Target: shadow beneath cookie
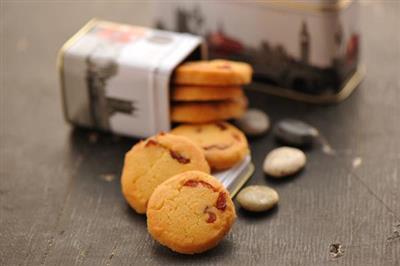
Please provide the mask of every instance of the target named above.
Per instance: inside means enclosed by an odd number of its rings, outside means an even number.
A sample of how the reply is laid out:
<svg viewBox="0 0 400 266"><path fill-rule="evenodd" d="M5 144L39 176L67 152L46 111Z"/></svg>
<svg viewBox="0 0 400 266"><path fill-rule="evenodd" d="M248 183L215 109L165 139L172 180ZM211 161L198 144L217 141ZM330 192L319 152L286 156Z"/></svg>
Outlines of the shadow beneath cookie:
<svg viewBox="0 0 400 266"><path fill-rule="evenodd" d="M265 139L270 136L270 132L269 131L262 134L258 135L246 135L246 137L250 144L254 143L252 142L257 142L257 141Z"/></svg>
<svg viewBox="0 0 400 266"><path fill-rule="evenodd" d="M128 204L125 204L124 208L125 208L124 212L129 219L136 224L145 227L143 228L147 228L147 222L146 215L144 214L139 214L134 211Z"/></svg>
<svg viewBox="0 0 400 266"><path fill-rule="evenodd" d="M204 261L206 263L212 263L211 262L218 264L218 262L223 260L227 256L231 255L233 248L233 244L231 240L227 239L223 239L215 248L199 254L190 255L182 254L174 252L168 248L163 246L159 244L155 241L153 241L152 246L152 253L153 257L158 261L163 264L167 264L171 263L172 264L185 263L200 262Z"/></svg>
<svg viewBox="0 0 400 266"><path fill-rule="evenodd" d="M237 212L238 217L246 219L269 219L276 215L279 209L279 205L275 205L274 207L269 210L262 212L254 212L248 211L242 208L239 208Z"/></svg>

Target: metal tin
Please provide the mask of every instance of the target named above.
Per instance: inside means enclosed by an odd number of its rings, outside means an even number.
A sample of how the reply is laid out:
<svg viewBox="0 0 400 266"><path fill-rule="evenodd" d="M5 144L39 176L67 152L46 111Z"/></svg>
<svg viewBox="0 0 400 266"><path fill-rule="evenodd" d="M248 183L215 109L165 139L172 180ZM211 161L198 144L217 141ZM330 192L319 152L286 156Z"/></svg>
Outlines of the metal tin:
<svg viewBox="0 0 400 266"><path fill-rule="evenodd" d="M169 88L170 78L176 66L188 58L198 60L206 57L206 51L202 38L191 34L175 33L115 23L93 19L88 23L61 48L58 58L58 68L61 79L64 111L66 120L75 125L99 129L125 135L137 137L147 137L162 131L170 131Z"/></svg>
<svg viewBox="0 0 400 266"><path fill-rule="evenodd" d="M206 51L202 38L188 34L180 34L127 25L119 24L93 19L61 47L58 58L58 68L61 80L65 119L74 125L104 130L119 134L136 137L146 137L170 130L169 89L170 79L175 67L185 60L198 60L206 57ZM250 155L231 169L212 174L220 180L229 191L232 198L250 177L254 171Z"/></svg>
<svg viewBox="0 0 400 266"><path fill-rule="evenodd" d="M156 6L155 21L158 27L183 32L189 32L204 36L208 44L210 56L250 62L254 66L254 81L263 83L263 86L251 87L278 95L315 103L336 102L345 99L361 80L364 70L359 64L360 42L357 13L358 9L357 2L349 0L321 0L299 1L289 0L285 1L241 2L171 2Z"/></svg>

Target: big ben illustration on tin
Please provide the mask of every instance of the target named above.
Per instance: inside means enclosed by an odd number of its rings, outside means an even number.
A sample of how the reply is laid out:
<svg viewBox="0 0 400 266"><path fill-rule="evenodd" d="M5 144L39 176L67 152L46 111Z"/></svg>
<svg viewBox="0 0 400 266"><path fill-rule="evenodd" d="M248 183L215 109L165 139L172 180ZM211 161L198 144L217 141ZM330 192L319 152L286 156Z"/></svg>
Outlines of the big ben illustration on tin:
<svg viewBox="0 0 400 266"><path fill-rule="evenodd" d="M301 58L301 62L305 64L308 64L309 62L310 44L310 36L308 31L306 22L304 20L302 23L300 36L300 40Z"/></svg>
<svg viewBox="0 0 400 266"><path fill-rule="evenodd" d="M116 60L123 46L123 44L114 40L110 41L100 42L97 45L86 58L86 82L88 90L90 102L90 110L92 121L95 126L106 130L110 130L110 117L117 112L134 115L135 108L133 102L122 99L118 99L106 96L107 82L118 74L118 65ZM97 29L97 34L101 36L102 34L101 30Z"/></svg>

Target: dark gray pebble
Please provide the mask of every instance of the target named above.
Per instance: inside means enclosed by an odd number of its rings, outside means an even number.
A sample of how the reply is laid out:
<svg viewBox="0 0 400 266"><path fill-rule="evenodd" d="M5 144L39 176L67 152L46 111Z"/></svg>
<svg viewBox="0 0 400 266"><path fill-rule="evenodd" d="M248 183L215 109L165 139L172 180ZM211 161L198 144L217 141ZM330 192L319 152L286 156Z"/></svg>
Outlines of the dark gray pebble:
<svg viewBox="0 0 400 266"><path fill-rule="evenodd" d="M285 119L278 122L275 126L274 130L274 134L279 140L288 145L301 147L304 146L308 146L312 144L315 139L319 136L318 130L312 126L302 121L293 119Z"/></svg>

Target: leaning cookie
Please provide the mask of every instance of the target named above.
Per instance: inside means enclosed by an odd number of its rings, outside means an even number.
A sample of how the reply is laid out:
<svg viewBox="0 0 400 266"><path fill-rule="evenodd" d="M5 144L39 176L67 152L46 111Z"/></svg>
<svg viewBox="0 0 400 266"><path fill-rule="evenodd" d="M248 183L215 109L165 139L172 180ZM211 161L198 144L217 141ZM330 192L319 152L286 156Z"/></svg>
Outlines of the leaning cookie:
<svg viewBox="0 0 400 266"><path fill-rule="evenodd" d="M196 125L192 124L181 125L173 129L171 133L189 138L198 145L203 148L206 158L210 166L214 170L222 170L230 168L242 160L249 153L249 149L247 139L241 131L232 125L226 122L219 122L215 123L201 124Z"/></svg>
<svg viewBox="0 0 400 266"><path fill-rule="evenodd" d="M217 179L205 173L197 171L190 171L175 176L169 179L157 187L150 198L147 210L147 226L149 232L155 240L164 245L177 252L187 254L201 253L216 246L229 231L236 218L235 209L229 193Z"/></svg>
<svg viewBox="0 0 400 266"><path fill-rule="evenodd" d="M243 97L239 99L234 101L203 102L199 102L175 103L171 106L171 121L175 122L186 123L203 123L240 118L244 114L247 107L247 98Z"/></svg>
<svg viewBox="0 0 400 266"><path fill-rule="evenodd" d="M252 74L252 67L247 63L224 60L213 60L209 61L197 61L184 63L177 68L174 74L174 84L183 85L217 86L245 85L251 82Z"/></svg>
<svg viewBox="0 0 400 266"><path fill-rule="evenodd" d="M174 101L213 101L232 100L239 99L244 96L243 89L240 87L235 86L223 87L217 87L195 86L177 86L172 89L171 98Z"/></svg>
<svg viewBox="0 0 400 266"><path fill-rule="evenodd" d="M198 170L209 173L210 169L202 151L199 147L187 138L170 134L163 133L140 142L135 145L126 155L121 179L122 191L126 200L133 209L139 213L145 213L148 201L155 188L160 184L169 178L177 174L191 170Z"/></svg>

